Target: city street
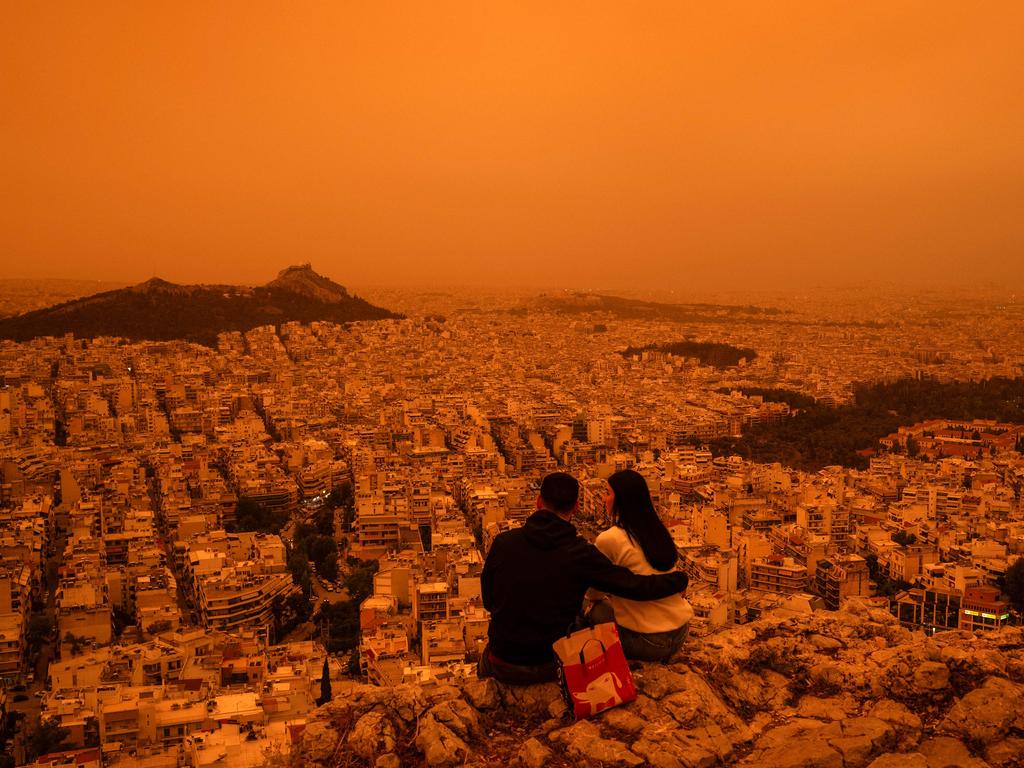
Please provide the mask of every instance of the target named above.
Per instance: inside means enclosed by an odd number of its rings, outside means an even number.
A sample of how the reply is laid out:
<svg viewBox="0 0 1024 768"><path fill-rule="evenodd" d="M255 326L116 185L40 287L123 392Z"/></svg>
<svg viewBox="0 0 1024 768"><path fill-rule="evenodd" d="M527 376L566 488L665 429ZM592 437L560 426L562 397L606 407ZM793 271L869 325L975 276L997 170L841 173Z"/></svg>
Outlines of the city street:
<svg viewBox="0 0 1024 768"><path fill-rule="evenodd" d="M348 593L346 589L342 588L338 591L330 592L325 589L323 583L315 574L312 578L312 586L316 605L326 600L332 603L343 602L349 599Z"/></svg>

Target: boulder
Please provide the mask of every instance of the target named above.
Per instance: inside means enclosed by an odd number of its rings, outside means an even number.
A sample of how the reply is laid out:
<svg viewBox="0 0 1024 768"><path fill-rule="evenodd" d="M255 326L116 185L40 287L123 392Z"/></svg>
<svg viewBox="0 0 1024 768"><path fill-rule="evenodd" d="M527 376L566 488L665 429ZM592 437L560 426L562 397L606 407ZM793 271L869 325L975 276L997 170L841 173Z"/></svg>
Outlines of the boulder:
<svg viewBox="0 0 1024 768"><path fill-rule="evenodd" d="M553 755L552 750L543 744L536 738L528 738L519 750L516 757L516 764L522 768L544 768L548 763Z"/></svg>
<svg viewBox="0 0 1024 768"><path fill-rule="evenodd" d="M464 740L469 740L480 735L481 731L478 714L469 703L462 699L454 699L437 704L430 709L428 715L445 726Z"/></svg>
<svg viewBox="0 0 1024 768"><path fill-rule="evenodd" d="M903 704L889 699L882 699L874 704L868 713L872 717L888 722L899 730L913 732L920 732L922 725L922 719Z"/></svg>
<svg viewBox="0 0 1024 768"><path fill-rule="evenodd" d="M759 766L771 766L775 768L843 768L843 759L841 754L820 737L824 726L820 721L807 719L797 718L768 731L755 743L753 751L739 764L753 768Z"/></svg>
<svg viewBox="0 0 1024 768"><path fill-rule="evenodd" d="M421 719L415 741L416 748L424 755L427 765L440 767L462 765L471 754L471 749L466 742L445 725L437 721L433 715L428 714Z"/></svg>
<svg viewBox="0 0 1024 768"><path fill-rule="evenodd" d="M950 678L949 670L945 663L934 661L926 661L918 666L913 674L913 682L916 689L927 691L941 691L949 686Z"/></svg>
<svg viewBox="0 0 1024 768"><path fill-rule="evenodd" d="M918 752L911 753L889 753L878 757L871 762L867 768L929 768L924 756Z"/></svg>
<svg viewBox="0 0 1024 768"><path fill-rule="evenodd" d="M602 738L598 727L592 723L584 720L564 729L552 733L548 737L563 746L569 756L610 768L636 768L644 764L643 758L628 749L625 744L616 740Z"/></svg>
<svg viewBox="0 0 1024 768"><path fill-rule="evenodd" d="M532 716L547 715L552 702L562 700L562 693L557 683L552 682L525 686L514 686L498 684L504 703L507 708Z"/></svg>
<svg viewBox="0 0 1024 768"><path fill-rule="evenodd" d="M951 708L939 726L939 732L957 736L970 736L986 745L1005 737L1012 727L1024 730L1024 687L1003 678L988 678L982 686L969 692Z"/></svg>
<svg viewBox="0 0 1024 768"><path fill-rule="evenodd" d="M356 722L347 738L347 743L354 753L365 759L372 759L379 755L390 752L394 749L396 742L396 732L394 726L388 717L382 712L374 710L365 714Z"/></svg>
<svg viewBox="0 0 1024 768"><path fill-rule="evenodd" d="M631 745L632 751L643 758L651 768L687 768L695 763L683 763L673 749L667 749L663 743L654 741L647 738L641 738Z"/></svg>
<svg viewBox="0 0 1024 768"><path fill-rule="evenodd" d="M796 711L797 716L805 718L811 718L823 720L841 720L847 717L857 709L857 702L849 696L824 698L812 696L805 696L799 701Z"/></svg>
<svg viewBox="0 0 1024 768"><path fill-rule="evenodd" d="M827 652L834 651L844 647L845 643L835 638L815 633L809 636L808 640L813 648L819 651L823 651Z"/></svg>
<svg viewBox="0 0 1024 768"><path fill-rule="evenodd" d="M877 718L865 716L847 719L826 726L820 733L821 737L827 740L828 744L842 754L845 768L856 768L866 765L872 757L895 746L895 731L890 724Z"/></svg>
<svg viewBox="0 0 1024 768"><path fill-rule="evenodd" d="M625 707L617 707L604 711L599 717L602 727L606 726L626 734L633 735L640 734L648 727L648 723Z"/></svg>
<svg viewBox="0 0 1024 768"><path fill-rule="evenodd" d="M965 745L957 739L948 737L935 737L921 743L919 750L926 760L929 768L988 768L987 763L980 759L973 757Z"/></svg>
<svg viewBox="0 0 1024 768"><path fill-rule="evenodd" d="M1024 754L1024 738L1018 737L1010 737L990 745L985 753L985 758L988 763L995 768L1009 768L1021 765L1021 759Z"/></svg>
<svg viewBox="0 0 1024 768"><path fill-rule="evenodd" d="M635 672L634 679L638 692L657 700L667 695L686 690L687 685L686 676L664 666L651 664L645 666L642 671Z"/></svg>
<svg viewBox="0 0 1024 768"><path fill-rule="evenodd" d="M302 751L308 761L322 763L327 761L335 754L340 738L338 731L328 723L321 721L312 721L307 724L302 735Z"/></svg>
<svg viewBox="0 0 1024 768"><path fill-rule="evenodd" d="M755 758L745 760L741 765L753 767L768 766L775 768L843 768L844 764L841 754L826 743L811 739L794 742L788 747L776 747L759 755Z"/></svg>
<svg viewBox="0 0 1024 768"><path fill-rule="evenodd" d="M402 685L389 689L376 689L385 691L389 694L379 700L401 721L408 724L415 723L418 718L425 712L429 705L428 697L422 687L415 685Z"/></svg>
<svg viewBox="0 0 1024 768"><path fill-rule="evenodd" d="M466 699L478 710L485 711L496 709L501 703L500 693L497 682L492 678L473 680L466 683L463 690Z"/></svg>

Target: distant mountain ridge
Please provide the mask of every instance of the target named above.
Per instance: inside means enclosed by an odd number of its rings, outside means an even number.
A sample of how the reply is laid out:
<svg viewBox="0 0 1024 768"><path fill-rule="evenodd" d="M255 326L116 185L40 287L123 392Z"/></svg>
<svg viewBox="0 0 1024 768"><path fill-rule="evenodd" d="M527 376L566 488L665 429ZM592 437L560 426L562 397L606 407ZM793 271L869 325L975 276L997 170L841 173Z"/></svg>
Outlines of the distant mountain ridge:
<svg viewBox="0 0 1024 768"><path fill-rule="evenodd" d="M344 287L315 272L309 264L287 267L266 285L255 287L231 285L180 285L157 278L126 288L104 292L0 320L0 338L22 341L41 336L58 336L71 333L78 337L116 336L135 341L145 340L164 341L177 339L212 345L220 332L245 331L258 326L295 321L306 323L319 320L341 323L354 321L398 318L402 316L350 294Z"/></svg>
<svg viewBox="0 0 1024 768"><path fill-rule="evenodd" d="M0 278L0 318L10 317L97 293L126 287L127 283L114 281L85 280L69 278Z"/></svg>
<svg viewBox="0 0 1024 768"><path fill-rule="evenodd" d="M574 292L558 295L543 295L528 303L525 308L513 312L535 309L566 314L576 314L596 312L608 313L620 319L663 319L679 322L759 322L776 321L784 312L778 308L747 305L733 305L700 303L674 304L628 298L605 294L582 292Z"/></svg>

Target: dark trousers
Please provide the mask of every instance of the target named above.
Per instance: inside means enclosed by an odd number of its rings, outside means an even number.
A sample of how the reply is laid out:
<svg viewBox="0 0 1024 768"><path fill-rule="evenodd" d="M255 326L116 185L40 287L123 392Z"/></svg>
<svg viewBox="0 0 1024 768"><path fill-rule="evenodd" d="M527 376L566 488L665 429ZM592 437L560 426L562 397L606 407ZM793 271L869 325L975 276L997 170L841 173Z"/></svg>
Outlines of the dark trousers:
<svg viewBox="0 0 1024 768"><path fill-rule="evenodd" d="M538 665L519 665L508 662L495 655L488 644L482 651L478 664L478 678L492 677L501 682L512 685L528 685L547 682L553 682L558 680L558 665L556 661Z"/></svg>
<svg viewBox="0 0 1024 768"><path fill-rule="evenodd" d="M625 657L630 660L645 661L665 661L676 652L687 635L689 626L688 622L677 629L664 632L644 633L635 631L616 624ZM586 616L588 623L594 625L601 623L614 622L614 610L608 600L601 600L593 604Z"/></svg>

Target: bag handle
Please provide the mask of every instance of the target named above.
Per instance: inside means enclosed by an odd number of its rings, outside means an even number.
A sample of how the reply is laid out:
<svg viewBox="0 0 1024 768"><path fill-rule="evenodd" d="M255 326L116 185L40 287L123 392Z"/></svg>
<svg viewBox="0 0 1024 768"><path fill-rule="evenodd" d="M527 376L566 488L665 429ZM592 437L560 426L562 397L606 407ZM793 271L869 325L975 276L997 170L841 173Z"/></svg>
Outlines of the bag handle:
<svg viewBox="0 0 1024 768"><path fill-rule="evenodd" d="M589 644L595 642L599 644L601 648L602 655L607 654L607 649L603 641L595 637L596 638L591 638L584 642L584 643L579 652L580 665L586 665L585 656L585 651Z"/></svg>

